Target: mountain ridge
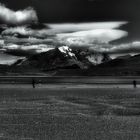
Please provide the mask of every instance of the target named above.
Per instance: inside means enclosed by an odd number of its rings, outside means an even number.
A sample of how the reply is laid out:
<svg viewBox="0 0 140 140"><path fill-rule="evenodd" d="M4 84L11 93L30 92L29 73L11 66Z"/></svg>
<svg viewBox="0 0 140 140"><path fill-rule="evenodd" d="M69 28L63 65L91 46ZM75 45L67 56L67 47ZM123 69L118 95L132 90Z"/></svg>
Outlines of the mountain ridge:
<svg viewBox="0 0 140 140"><path fill-rule="evenodd" d="M124 56L120 56L115 59L110 59L107 54L102 54L103 58L101 59L102 63L98 64L97 65L91 62L88 57L94 57L94 55L89 53L88 51L78 50L77 51L73 50L66 46L62 46L48 51L33 55L24 59L21 59L17 61L17 62L10 66L0 66L0 73L17 74L35 74L35 75L39 73L41 75L47 74L51 73L52 76L68 76L66 75L73 76L123 76L127 76L140 75L140 55L131 56L129 55Z"/></svg>

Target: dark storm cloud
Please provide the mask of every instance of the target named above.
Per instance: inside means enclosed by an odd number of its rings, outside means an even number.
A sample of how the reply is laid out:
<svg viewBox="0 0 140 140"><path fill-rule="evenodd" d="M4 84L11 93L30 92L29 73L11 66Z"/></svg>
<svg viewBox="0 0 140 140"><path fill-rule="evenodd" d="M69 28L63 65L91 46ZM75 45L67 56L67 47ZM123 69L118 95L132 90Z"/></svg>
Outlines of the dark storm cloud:
<svg viewBox="0 0 140 140"><path fill-rule="evenodd" d="M10 9L6 7L2 4L0 4L0 21L1 21L6 24L11 24L18 25L30 23L37 22L38 20L36 12L33 8L29 7L23 10L21 10L15 11Z"/></svg>

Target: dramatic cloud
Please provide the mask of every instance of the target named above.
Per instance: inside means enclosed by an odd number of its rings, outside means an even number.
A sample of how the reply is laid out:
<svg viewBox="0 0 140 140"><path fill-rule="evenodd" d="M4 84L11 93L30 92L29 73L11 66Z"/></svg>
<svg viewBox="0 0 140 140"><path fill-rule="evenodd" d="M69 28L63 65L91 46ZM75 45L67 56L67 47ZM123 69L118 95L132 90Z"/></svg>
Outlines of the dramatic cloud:
<svg viewBox="0 0 140 140"><path fill-rule="evenodd" d="M56 34L61 33L68 33L73 32L84 31L88 30L101 29L115 29L121 27L123 25L127 24L127 22L123 21L121 22L98 22L82 23L74 23L76 24L72 23L56 24L48 24L49 28L50 26L50 30L48 30L48 32Z"/></svg>
<svg viewBox="0 0 140 140"><path fill-rule="evenodd" d="M66 33L67 36L67 33L71 33L82 32L87 34L86 32L89 32L95 30L95 33L97 29L107 30L111 29L118 28L124 24L126 24L126 22L97 22L99 23L95 22L96 23L92 22L94 23L85 23L69 24L52 24L44 25L42 29L33 29L29 27L24 25L25 26L13 27L5 29L2 33L2 35L10 36L14 36L15 34L19 34L26 38L27 37L29 37L44 38L42 39L50 37L55 36L58 34L61 34ZM85 32L83 32L84 30Z"/></svg>
<svg viewBox="0 0 140 140"><path fill-rule="evenodd" d="M127 50L131 50L132 52L132 49L129 44L114 45L110 44L110 42L124 37L128 35L129 34L125 31L117 29L118 28L127 23L125 22L100 22L96 23L92 22L94 23L88 23L66 24L49 24L44 25L41 29L29 27L28 25L24 25L15 27L7 27L2 33L2 39L4 40L4 44L1 48L1 52L9 53L14 55L23 56L44 52L59 46L66 46L76 48L84 48L88 49L92 52L106 52L112 54L125 51ZM135 46L134 49L136 48Z"/></svg>
<svg viewBox="0 0 140 140"><path fill-rule="evenodd" d="M32 31L31 31L24 26L18 26L20 27L15 27L11 28L13 27L9 28L8 28L2 32L2 35L13 35L17 33L21 34L22 35L31 35L32 33Z"/></svg>
<svg viewBox="0 0 140 140"><path fill-rule="evenodd" d="M94 47L90 47L89 50L92 52L106 53L111 54L118 56L118 54L122 55L123 54L136 54L140 53L140 42L139 41L135 42L129 43L117 45L107 44L94 44Z"/></svg>
<svg viewBox="0 0 140 140"><path fill-rule="evenodd" d="M36 30L28 28L25 26L16 26L18 27L13 27L5 29L2 33L3 36L15 36L17 34L21 36L18 38L22 37L23 38L34 37L39 38L43 38L43 39L48 37L49 36L50 36L49 32L45 28L40 30Z"/></svg>
<svg viewBox="0 0 140 140"><path fill-rule="evenodd" d="M51 39L52 38L44 39L40 39L32 37L26 38L20 38L20 39L16 37L11 37L7 36L9 37L4 37L5 42L4 40L5 44L13 43L12 44L27 45L37 45L44 44L53 45L54 43L54 45L59 43L56 42L55 44L55 40Z"/></svg>
<svg viewBox="0 0 140 140"><path fill-rule="evenodd" d="M0 64L5 64L10 65L14 63L19 59L23 58L24 57L20 57L7 54L1 53L0 54Z"/></svg>
<svg viewBox="0 0 140 140"><path fill-rule="evenodd" d="M39 53L48 51L49 50L54 49L54 46L44 44L34 45L24 45L10 44L6 44L8 45L4 45L0 47L0 51L3 52L16 55L19 56L25 56Z"/></svg>
<svg viewBox="0 0 140 140"><path fill-rule="evenodd" d="M114 40L116 40L123 37L128 35L128 33L124 31L120 30L110 29L94 29L96 30L83 31L79 32L69 33L57 34L57 39L61 42L69 46L90 46L96 42L104 43L108 43Z"/></svg>
<svg viewBox="0 0 140 140"><path fill-rule="evenodd" d="M33 8L29 7L23 10L15 11L12 10L6 7L2 4L0 4L0 20L5 23L8 24L10 24L19 25L28 23L37 22L38 19L37 16L36 12Z"/></svg>
<svg viewBox="0 0 140 140"><path fill-rule="evenodd" d="M111 53L139 53L140 51L140 42L138 41L136 42L134 42L126 44L115 45L110 48L109 51Z"/></svg>

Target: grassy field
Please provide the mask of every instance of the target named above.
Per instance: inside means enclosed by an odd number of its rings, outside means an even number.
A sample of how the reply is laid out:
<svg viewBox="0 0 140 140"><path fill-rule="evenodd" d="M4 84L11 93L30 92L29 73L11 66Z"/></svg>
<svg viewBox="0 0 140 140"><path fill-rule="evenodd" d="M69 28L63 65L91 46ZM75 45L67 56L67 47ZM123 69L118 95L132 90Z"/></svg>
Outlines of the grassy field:
<svg viewBox="0 0 140 140"><path fill-rule="evenodd" d="M0 140L125 140L140 140L140 89L132 89L106 88L102 89L90 88L51 88L49 89L45 88L41 88L33 89L29 87L27 88L7 88L0 88Z"/></svg>

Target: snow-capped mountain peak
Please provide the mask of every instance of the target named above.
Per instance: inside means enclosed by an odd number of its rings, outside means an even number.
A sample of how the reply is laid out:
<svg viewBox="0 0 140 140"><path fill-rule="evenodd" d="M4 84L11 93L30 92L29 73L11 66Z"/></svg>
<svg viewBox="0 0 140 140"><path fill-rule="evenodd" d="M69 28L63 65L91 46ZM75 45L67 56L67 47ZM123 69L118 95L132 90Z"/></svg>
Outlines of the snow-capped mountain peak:
<svg viewBox="0 0 140 140"><path fill-rule="evenodd" d="M64 53L64 55L65 53L67 57L68 56L76 58L75 54L71 51L73 50L67 46L63 46L58 48L60 52Z"/></svg>

